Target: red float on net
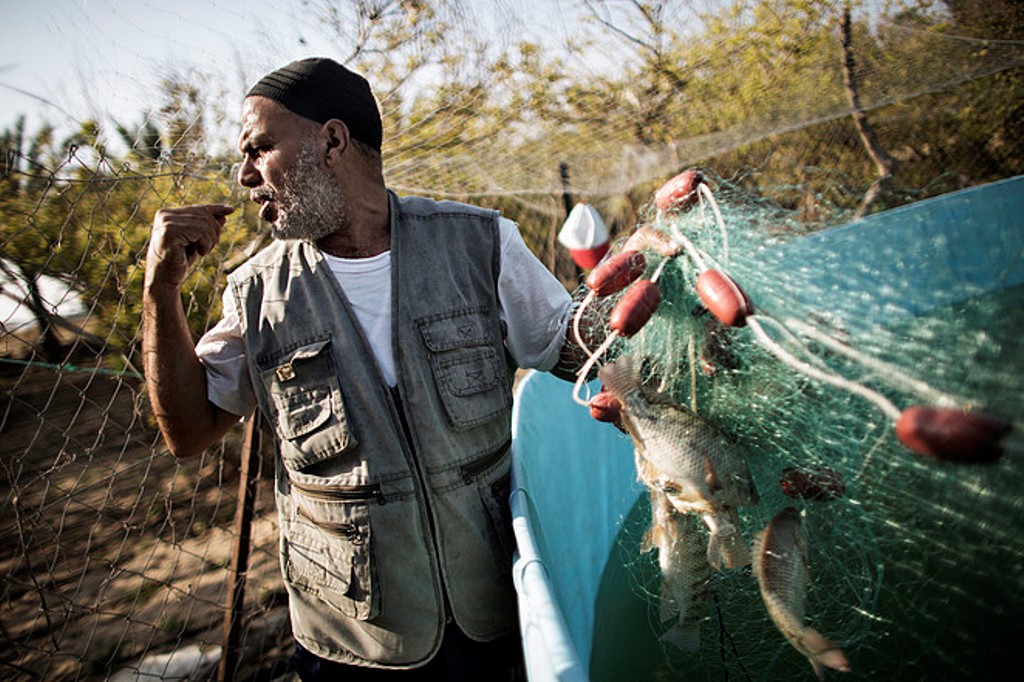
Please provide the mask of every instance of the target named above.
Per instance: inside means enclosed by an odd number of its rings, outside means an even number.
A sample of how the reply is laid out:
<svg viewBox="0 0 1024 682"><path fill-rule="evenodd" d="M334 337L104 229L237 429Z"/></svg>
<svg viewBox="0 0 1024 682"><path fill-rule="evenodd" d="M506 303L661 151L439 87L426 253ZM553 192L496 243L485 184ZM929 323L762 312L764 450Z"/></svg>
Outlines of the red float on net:
<svg viewBox="0 0 1024 682"><path fill-rule="evenodd" d="M789 496L795 498L818 501L825 501L837 499L845 493L846 486L842 475L837 471L825 466L817 466L806 468L786 467L781 473L780 485L784 493Z"/></svg>
<svg viewBox="0 0 1024 682"><path fill-rule="evenodd" d="M646 267L646 260L642 252L628 249L611 257L592 270L585 281L586 286L593 291L596 296L605 296L619 292L642 275Z"/></svg>
<svg viewBox="0 0 1024 682"><path fill-rule="evenodd" d="M630 337L642 328L654 313L660 302L661 296L660 291L656 284L649 280L641 280L631 286L612 310L609 321L611 328L623 337Z"/></svg>
<svg viewBox="0 0 1024 682"><path fill-rule="evenodd" d="M896 425L896 434L901 442L915 452L942 460L966 463L986 463L996 461L1002 453L998 443L1010 430L1010 424L977 413L955 408L933 408L921 406L912 406L901 413Z"/></svg>
<svg viewBox="0 0 1024 682"><path fill-rule="evenodd" d="M699 201L698 187L704 181L699 172L693 169L687 169L664 183L655 193L654 203L661 211L667 211L672 209L683 210L689 210Z"/></svg>
<svg viewBox="0 0 1024 682"><path fill-rule="evenodd" d="M709 269L699 275L696 282L696 289L703 303L716 318L727 326L740 327L745 326L747 316L753 314L753 307L748 297L730 277L719 270Z"/></svg>

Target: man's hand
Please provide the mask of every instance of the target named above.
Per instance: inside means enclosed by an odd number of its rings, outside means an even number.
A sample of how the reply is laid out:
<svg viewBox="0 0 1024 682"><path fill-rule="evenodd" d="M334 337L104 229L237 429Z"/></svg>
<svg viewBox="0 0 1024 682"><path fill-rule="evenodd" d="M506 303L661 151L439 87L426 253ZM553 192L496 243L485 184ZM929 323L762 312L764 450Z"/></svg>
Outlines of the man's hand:
<svg viewBox="0 0 1024 682"><path fill-rule="evenodd" d="M219 240L227 216L236 210L233 206L221 204L211 204L162 209L156 213L147 257L146 272L146 287L156 283L164 283L179 287L184 280L188 270L198 258L210 252Z"/></svg>
<svg viewBox="0 0 1024 682"><path fill-rule="evenodd" d="M205 369L196 355L182 302L180 289L189 269L199 257L208 254L218 241L226 218L235 209L227 205L214 204L160 210L156 214L147 258L145 286L143 292L143 351L145 371L152 408L169 449L177 456L196 455L222 437L238 418L214 405L207 397Z"/></svg>

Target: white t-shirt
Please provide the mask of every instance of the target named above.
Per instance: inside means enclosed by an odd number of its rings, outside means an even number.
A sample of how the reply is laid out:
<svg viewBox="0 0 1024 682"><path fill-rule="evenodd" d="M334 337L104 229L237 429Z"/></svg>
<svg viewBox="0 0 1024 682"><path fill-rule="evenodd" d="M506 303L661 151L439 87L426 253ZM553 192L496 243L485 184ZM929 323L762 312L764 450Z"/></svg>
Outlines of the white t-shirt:
<svg viewBox="0 0 1024 682"><path fill-rule="evenodd" d="M519 367L549 370L556 364L572 313L572 298L562 285L533 255L523 241L515 223L502 217L499 222L501 244L501 271L498 282L499 316L505 328L507 348ZM392 387L396 382L395 367L390 336L391 320L390 252L363 259L345 259L322 254L339 281L373 350L384 378ZM221 408L238 415L248 415L256 403L247 367L241 322L233 296L225 290L222 319L199 340L195 351L206 368L209 399Z"/></svg>

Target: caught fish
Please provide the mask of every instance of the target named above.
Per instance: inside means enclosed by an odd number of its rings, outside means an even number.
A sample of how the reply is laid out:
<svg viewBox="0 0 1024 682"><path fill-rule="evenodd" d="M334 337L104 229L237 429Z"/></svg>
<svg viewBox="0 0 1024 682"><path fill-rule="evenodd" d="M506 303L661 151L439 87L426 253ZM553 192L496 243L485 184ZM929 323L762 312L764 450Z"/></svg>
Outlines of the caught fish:
<svg viewBox="0 0 1024 682"><path fill-rule="evenodd" d="M637 453L637 471L639 479L651 489L663 491L680 513L701 515L710 532L707 553L708 563L713 566L730 568L750 564L750 554L741 532L737 507L757 504L758 495L747 466L736 445L699 416L642 384L636 361L632 356L624 355L603 367L598 374L602 383L622 405L621 422L633 439Z"/></svg>
<svg viewBox="0 0 1024 682"><path fill-rule="evenodd" d="M710 572L705 553L703 532L696 526L700 521L689 515L679 514L663 492L652 490L650 494L652 515L651 524L641 546L643 553L657 548L662 578L658 617L663 625L675 618L675 623L660 637L684 652L693 653L700 649L700 620Z"/></svg>
<svg viewBox="0 0 1024 682"><path fill-rule="evenodd" d="M797 651L807 657L819 679L824 679L825 666L848 673L850 668L844 653L837 645L803 622L806 608L806 586L809 580L807 561L806 532L803 527L801 513L789 506L778 513L756 539L753 568L768 613L777 628Z"/></svg>

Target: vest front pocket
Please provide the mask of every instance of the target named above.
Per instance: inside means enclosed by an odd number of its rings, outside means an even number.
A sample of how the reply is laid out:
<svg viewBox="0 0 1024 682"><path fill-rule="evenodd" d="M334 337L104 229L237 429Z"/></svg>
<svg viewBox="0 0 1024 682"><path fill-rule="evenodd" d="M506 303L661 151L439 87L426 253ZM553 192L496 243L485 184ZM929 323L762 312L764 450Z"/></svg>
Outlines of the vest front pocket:
<svg viewBox="0 0 1024 682"><path fill-rule="evenodd" d="M494 344L485 309L457 311L416 320L428 351L431 367L444 409L453 427L460 430L466 430L487 422L511 409L511 396L509 392L505 365Z"/></svg>
<svg viewBox="0 0 1024 682"><path fill-rule="evenodd" d="M340 387L331 352L330 338L324 338L290 350L271 363L261 364L260 376L267 393L270 420L279 436L281 456L289 470L298 470L329 458L357 444L346 415Z"/></svg>
<svg viewBox="0 0 1024 682"><path fill-rule="evenodd" d="M294 500L296 511L294 520L287 523L283 552L283 565L286 581L293 587L310 593L335 607L346 616L360 620L369 620L380 614L380 596L377 586L372 533L369 511L365 502L319 504L307 509L300 500Z"/></svg>

